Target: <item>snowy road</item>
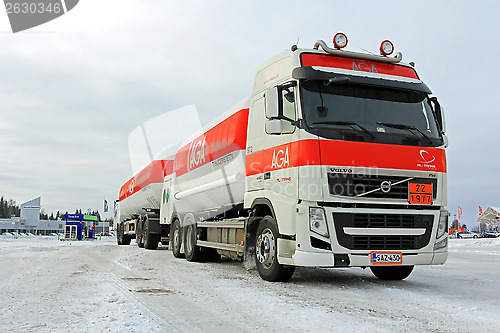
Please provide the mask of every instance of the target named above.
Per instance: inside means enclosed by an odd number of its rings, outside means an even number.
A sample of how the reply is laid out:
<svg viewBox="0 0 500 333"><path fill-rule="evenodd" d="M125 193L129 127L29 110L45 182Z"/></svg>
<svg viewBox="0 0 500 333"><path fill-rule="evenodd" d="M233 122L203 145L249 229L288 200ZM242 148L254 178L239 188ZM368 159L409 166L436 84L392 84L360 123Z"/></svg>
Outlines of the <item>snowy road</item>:
<svg viewBox="0 0 500 333"><path fill-rule="evenodd" d="M99 241L61 242L52 237L24 238L14 239L0 235L0 332L184 332L189 331L212 332L246 332L258 330L278 332L302 331L411 332L487 332L500 331L498 292L500 285L500 239L450 240L450 258L444 266L417 267L407 280L394 282L381 281L374 278L369 270L355 269L324 269L298 268L289 283L271 283L261 280L256 271L247 272L240 262L224 260L220 263L191 263L174 257L165 247L152 252L133 246L117 246L111 238Z"/></svg>

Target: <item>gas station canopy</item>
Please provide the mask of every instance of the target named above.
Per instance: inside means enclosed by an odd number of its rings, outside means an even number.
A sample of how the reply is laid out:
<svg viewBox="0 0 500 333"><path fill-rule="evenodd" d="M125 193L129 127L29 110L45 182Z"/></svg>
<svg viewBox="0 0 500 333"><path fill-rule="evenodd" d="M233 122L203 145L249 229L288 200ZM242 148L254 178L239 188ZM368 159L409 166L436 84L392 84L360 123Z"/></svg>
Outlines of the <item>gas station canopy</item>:
<svg viewBox="0 0 500 333"><path fill-rule="evenodd" d="M488 206L478 218L477 221L481 223L481 222L486 223L492 226L493 227L498 227L500 224L500 208Z"/></svg>

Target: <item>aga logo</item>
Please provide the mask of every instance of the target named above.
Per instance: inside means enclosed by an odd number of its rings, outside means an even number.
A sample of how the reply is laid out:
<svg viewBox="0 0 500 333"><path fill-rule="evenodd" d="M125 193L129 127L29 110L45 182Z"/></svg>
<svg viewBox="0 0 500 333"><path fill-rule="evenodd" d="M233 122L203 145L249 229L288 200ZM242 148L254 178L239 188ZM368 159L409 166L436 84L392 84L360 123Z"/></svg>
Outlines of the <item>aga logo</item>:
<svg viewBox="0 0 500 333"><path fill-rule="evenodd" d="M374 73L378 73L378 71L374 64L370 62L357 62L357 63L353 60L352 62L353 70L358 71L369 72Z"/></svg>
<svg viewBox="0 0 500 333"><path fill-rule="evenodd" d="M78 4L79 0L3 0L13 33L29 29L51 21L65 14L75 7Z"/></svg>
<svg viewBox="0 0 500 333"><path fill-rule="evenodd" d="M129 193L132 194L134 193L135 183L135 179L132 179L130 183L129 184Z"/></svg>
<svg viewBox="0 0 500 333"><path fill-rule="evenodd" d="M205 162L205 151L206 139L204 135L202 139L201 137L198 141L194 142L190 148L189 161L188 161L190 169L191 168L196 167L200 164Z"/></svg>
<svg viewBox="0 0 500 333"><path fill-rule="evenodd" d="M288 147L287 145L285 152L283 149L277 150L279 151L274 150L273 154L272 165L271 164L272 169L277 168L283 168L289 166L289 152Z"/></svg>

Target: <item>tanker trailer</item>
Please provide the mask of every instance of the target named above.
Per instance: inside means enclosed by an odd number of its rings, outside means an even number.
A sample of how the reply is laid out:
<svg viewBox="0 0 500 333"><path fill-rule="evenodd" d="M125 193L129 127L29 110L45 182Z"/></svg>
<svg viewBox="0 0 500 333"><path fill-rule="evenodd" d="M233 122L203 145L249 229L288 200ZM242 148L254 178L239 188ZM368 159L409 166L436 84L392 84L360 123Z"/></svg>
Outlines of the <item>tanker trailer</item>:
<svg viewBox="0 0 500 333"><path fill-rule="evenodd" d="M160 241L165 244L168 244L168 228L159 226L159 217L161 194L164 177L172 172L173 160L154 160L130 179L121 187L117 204L117 212L115 221L115 229L117 232L117 243L120 245L126 245L130 244L131 239L135 238L139 247L144 247L148 249L156 249Z"/></svg>

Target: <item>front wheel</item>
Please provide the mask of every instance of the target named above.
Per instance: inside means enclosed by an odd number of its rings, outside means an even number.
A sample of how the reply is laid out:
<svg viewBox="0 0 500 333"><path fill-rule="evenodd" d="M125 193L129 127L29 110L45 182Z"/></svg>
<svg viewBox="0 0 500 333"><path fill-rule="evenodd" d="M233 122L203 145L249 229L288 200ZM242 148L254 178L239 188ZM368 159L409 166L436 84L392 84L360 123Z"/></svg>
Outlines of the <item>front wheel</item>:
<svg viewBox="0 0 500 333"><path fill-rule="evenodd" d="M415 266L394 266L388 267L372 266L370 268L373 274L378 278L382 280L402 280L408 277L411 273L414 267Z"/></svg>
<svg viewBox="0 0 500 333"><path fill-rule="evenodd" d="M279 264L277 257L277 243L278 233L275 220L270 216L265 216L259 223L257 230L255 249L255 258L257 270L262 279L273 282L282 281L280 282L288 281L294 273L295 267L293 266L287 266Z"/></svg>

